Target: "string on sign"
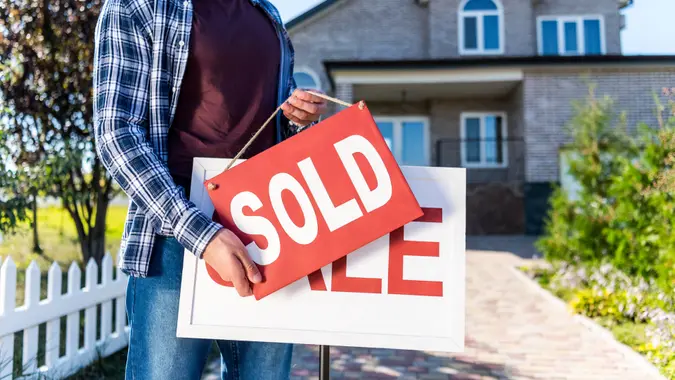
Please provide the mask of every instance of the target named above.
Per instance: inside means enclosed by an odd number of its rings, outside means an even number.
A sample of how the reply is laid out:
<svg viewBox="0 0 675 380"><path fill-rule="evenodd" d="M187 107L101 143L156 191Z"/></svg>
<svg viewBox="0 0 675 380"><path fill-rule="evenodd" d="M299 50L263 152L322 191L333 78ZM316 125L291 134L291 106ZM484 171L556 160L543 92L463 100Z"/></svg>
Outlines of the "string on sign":
<svg viewBox="0 0 675 380"><path fill-rule="evenodd" d="M230 162L224 170L225 171L229 170L235 163L246 151L264 130L270 122L274 119L281 109L283 102L263 124L249 140L240 150ZM346 107L350 107L354 105L341 100L324 94L312 91L307 91L308 93L326 100ZM217 184L210 182L206 187L211 191L217 189ZM359 104L359 109L363 110L365 105L362 100Z"/></svg>

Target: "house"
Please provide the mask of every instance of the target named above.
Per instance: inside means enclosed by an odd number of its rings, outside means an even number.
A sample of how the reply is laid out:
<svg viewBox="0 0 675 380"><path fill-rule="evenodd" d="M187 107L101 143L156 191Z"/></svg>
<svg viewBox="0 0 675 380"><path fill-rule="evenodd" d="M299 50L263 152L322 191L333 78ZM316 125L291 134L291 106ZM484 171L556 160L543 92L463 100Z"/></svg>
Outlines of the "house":
<svg viewBox="0 0 675 380"><path fill-rule="evenodd" d="M622 56L620 33L625 24L620 9L631 4L625 0L327 0L287 24L296 52L295 78L299 86L320 89L345 101L365 100L377 123L400 164L457 167L467 167L467 234L540 234L553 187L561 181L560 149L568 140L564 128L573 115L572 101L588 97L589 83L595 83L598 96L609 95L614 98L617 111L627 111L629 127L641 122L656 124L654 96L664 87L675 85L675 56Z"/></svg>

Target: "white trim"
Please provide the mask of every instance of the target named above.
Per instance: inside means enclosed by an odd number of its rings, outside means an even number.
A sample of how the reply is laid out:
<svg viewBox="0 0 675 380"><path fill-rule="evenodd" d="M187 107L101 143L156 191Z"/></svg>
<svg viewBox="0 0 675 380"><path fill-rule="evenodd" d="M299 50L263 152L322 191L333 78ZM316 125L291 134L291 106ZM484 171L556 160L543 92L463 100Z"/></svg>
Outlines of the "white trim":
<svg viewBox="0 0 675 380"><path fill-rule="evenodd" d="M595 20L599 21L600 29L600 55L606 55L606 36L604 16L599 14L591 14L587 15L545 16L537 16L537 34L538 54L543 56L543 21L557 21L558 43L558 55L587 55L585 47L585 33L583 22L587 20ZM565 41L564 24L567 22L575 22L577 26L577 53L569 53L565 52Z"/></svg>
<svg viewBox="0 0 675 380"><path fill-rule="evenodd" d="M393 124L393 150L392 152L396 160L402 165L408 165L405 163L401 163L403 151L402 150L402 125L406 122L421 122L423 125L424 162L425 166L428 166L430 161L430 136L429 117L422 115L390 116L384 116L374 115L374 119L376 123L383 122L388 122Z"/></svg>
<svg viewBox="0 0 675 380"><path fill-rule="evenodd" d="M508 167L508 154L507 133L508 129L507 124L507 116L506 112L492 112L486 111L484 112L462 112L460 115L460 144L461 166L467 168L504 168ZM466 118L480 118L480 135L482 139L485 135L485 127L484 118L487 116L497 116L502 118L502 140L503 163L491 163L485 162L485 144L481 141L480 148L480 154L481 162L475 163L470 163L466 161L466 144L464 140L466 139Z"/></svg>
<svg viewBox="0 0 675 380"><path fill-rule="evenodd" d="M336 70L331 73L336 84L423 84L456 83L501 82L522 81L524 77L523 69L507 69L410 69L382 70L378 71L366 70Z"/></svg>
<svg viewBox="0 0 675 380"><path fill-rule="evenodd" d="M500 0L490 0L497 6L498 10L486 10L464 11L465 7L470 0L463 0L460 4L458 10L458 47L460 55L499 55L504 54L505 36L505 24L503 7ZM498 49L485 50L485 44L483 23L485 16L497 16L499 24L499 45ZM477 21L476 27L477 29L477 49L466 49L464 46L464 21L465 17L476 17Z"/></svg>
<svg viewBox="0 0 675 380"><path fill-rule="evenodd" d="M295 68L293 74L294 77L296 73L303 73L308 75L313 79L317 86L317 90L321 91L323 86L318 74L313 70L310 68L306 66L300 66L302 67Z"/></svg>

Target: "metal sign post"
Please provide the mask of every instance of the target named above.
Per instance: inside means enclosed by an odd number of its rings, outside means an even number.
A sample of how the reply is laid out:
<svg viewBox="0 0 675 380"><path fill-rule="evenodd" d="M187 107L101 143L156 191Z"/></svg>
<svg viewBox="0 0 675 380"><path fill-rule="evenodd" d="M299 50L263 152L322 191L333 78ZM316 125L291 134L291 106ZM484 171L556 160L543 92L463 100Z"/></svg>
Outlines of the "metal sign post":
<svg viewBox="0 0 675 380"><path fill-rule="evenodd" d="M330 346L324 345L320 345L320 380L330 380Z"/></svg>

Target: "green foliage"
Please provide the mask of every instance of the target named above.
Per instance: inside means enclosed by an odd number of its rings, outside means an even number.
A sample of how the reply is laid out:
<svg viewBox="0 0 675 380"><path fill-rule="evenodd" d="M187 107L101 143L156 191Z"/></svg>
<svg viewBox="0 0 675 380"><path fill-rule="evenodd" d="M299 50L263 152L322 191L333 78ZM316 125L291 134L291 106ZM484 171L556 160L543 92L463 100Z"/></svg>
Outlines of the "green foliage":
<svg viewBox="0 0 675 380"><path fill-rule="evenodd" d="M585 103L578 105L569 129L572 142L568 148L570 169L570 175L578 182L580 189L576 198L572 198L561 189L557 189L551 199L551 208L547 222L545 235L536 244L550 261L581 262L597 265L607 262L626 273L647 278L659 278L666 286L672 281L675 267L675 208L674 191L663 186L663 179L672 168L672 154L675 150L675 123L673 118L661 119L661 125L650 127L641 124L635 134L626 134L623 119L612 112L611 99L596 99L592 91Z"/></svg>
<svg viewBox="0 0 675 380"><path fill-rule="evenodd" d="M576 292L575 296L569 304L576 313L585 315L591 318L606 318L618 322L626 322L621 309L626 300L626 295L624 292L618 293L611 293L607 291L597 291L593 289L584 289Z"/></svg>
<svg viewBox="0 0 675 380"><path fill-rule="evenodd" d="M93 70L94 32L102 1L98 0L54 0L47 2L28 2L21 0L0 0L3 16L0 20L0 142L2 156L11 159L23 188L16 197L45 195L59 197L76 227L79 246L84 260L91 258L100 260L104 254L105 236L104 228L108 203L116 191L111 179L95 154L95 142L93 134L92 82Z"/></svg>
<svg viewBox="0 0 675 380"><path fill-rule="evenodd" d="M590 98L576 105L576 114L569 124L570 144L567 148L568 171L578 184L578 191L568 195L561 187L553 193L545 234L536 245L549 261L549 267L527 270L541 285L567 301L574 312L590 317L611 330L619 340L646 356L667 378L675 378L675 299L672 295L675 288L675 160L675 89L665 89L663 95L669 98L667 106L660 105L657 97L658 125L641 125L632 133L627 133L623 115L614 114L611 99L596 99L591 88Z"/></svg>
<svg viewBox="0 0 675 380"><path fill-rule="evenodd" d="M16 196L19 187L16 173L4 171L0 163L0 233L9 234L14 233L21 224L28 220L28 210L30 206L26 198Z"/></svg>
<svg viewBox="0 0 675 380"><path fill-rule="evenodd" d="M649 311L658 308L661 303L654 295L639 293L631 293L624 289L611 291L607 289L587 288L575 290L573 297L569 303L571 308L577 313L587 316L591 318L603 320L606 326L610 326L629 323L645 323L648 321Z"/></svg>

